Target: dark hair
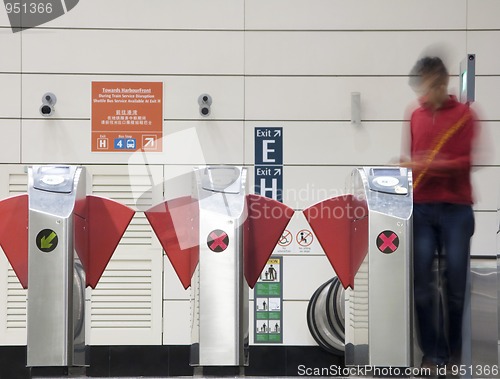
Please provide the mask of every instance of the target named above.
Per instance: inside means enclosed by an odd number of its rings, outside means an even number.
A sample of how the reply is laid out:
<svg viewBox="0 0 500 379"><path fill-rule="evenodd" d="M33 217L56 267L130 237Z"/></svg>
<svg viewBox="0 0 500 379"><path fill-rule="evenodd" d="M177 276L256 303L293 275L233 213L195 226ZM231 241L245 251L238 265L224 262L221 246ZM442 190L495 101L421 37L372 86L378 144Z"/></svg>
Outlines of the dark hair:
<svg viewBox="0 0 500 379"><path fill-rule="evenodd" d="M436 76L437 79L443 83L447 83L449 75L447 70L442 60L438 57L424 57L416 62L416 63L410 72L409 85L413 88L418 87L422 82L422 77Z"/></svg>

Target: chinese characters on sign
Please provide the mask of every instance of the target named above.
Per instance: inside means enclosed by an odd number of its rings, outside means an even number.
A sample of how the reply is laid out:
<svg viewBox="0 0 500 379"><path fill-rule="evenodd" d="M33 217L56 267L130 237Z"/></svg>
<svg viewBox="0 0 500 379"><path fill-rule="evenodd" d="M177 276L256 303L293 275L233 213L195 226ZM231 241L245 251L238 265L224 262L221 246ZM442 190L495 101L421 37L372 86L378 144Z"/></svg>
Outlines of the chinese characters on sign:
<svg viewBox="0 0 500 379"><path fill-rule="evenodd" d="M128 152L138 150L143 150L149 152L162 152L161 140L163 133L163 82L92 82L92 152Z"/></svg>

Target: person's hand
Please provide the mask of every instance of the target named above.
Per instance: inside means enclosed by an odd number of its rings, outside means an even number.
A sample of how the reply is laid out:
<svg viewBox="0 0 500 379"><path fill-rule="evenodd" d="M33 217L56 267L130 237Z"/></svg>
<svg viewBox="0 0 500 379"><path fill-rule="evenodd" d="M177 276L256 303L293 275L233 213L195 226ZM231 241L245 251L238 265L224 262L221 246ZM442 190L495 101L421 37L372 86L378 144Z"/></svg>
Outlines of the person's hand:
<svg viewBox="0 0 500 379"><path fill-rule="evenodd" d="M422 156L415 157L412 159L410 159L406 157L401 157L400 162L400 166L403 167L419 171L419 170L423 170L428 165L427 160L427 155L420 155Z"/></svg>

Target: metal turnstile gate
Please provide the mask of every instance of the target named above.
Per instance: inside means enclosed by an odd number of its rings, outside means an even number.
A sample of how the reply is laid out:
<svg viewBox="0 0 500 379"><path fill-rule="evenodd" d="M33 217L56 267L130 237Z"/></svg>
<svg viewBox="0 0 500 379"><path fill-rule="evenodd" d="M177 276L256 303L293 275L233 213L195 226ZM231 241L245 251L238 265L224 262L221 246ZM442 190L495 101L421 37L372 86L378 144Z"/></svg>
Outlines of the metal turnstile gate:
<svg viewBox="0 0 500 379"><path fill-rule="evenodd" d="M346 312L349 320L346 324L346 365L396 366L412 366L412 284L412 213L413 209L411 172L405 168L381 167L365 167L354 170L351 175L351 193L361 204L365 204L368 211L368 252L354 276L354 286L346 292Z"/></svg>
<svg viewBox="0 0 500 379"><path fill-rule="evenodd" d="M199 262L194 274L192 284L192 336L191 365L204 366L243 366L248 364L248 287L245 282L243 270L243 223L245 219L246 185L246 169L241 167L212 166L201 168L195 171L196 183L196 196L199 207Z"/></svg>
<svg viewBox="0 0 500 379"><path fill-rule="evenodd" d="M73 240L73 213L76 202L84 201L86 196L85 179L85 168L73 166L34 166L29 169L28 194L29 198L28 279L29 284L27 296L27 366L85 366L86 360L84 307L85 297L85 273L79 258L74 249Z"/></svg>
<svg viewBox="0 0 500 379"><path fill-rule="evenodd" d="M353 170L348 182L347 194L323 201L304 210L304 214L316 235L345 290L345 365L397 366L408 367L413 363L412 288L412 261L411 257L412 235L412 184L411 173L407 168L389 167L366 167ZM340 300L336 299L334 306L323 299L332 298L323 294L327 289L330 294L336 287L325 283L313 297L309 310L317 308L317 302L326 304L327 312L307 316L314 338L334 352L342 352L338 345L342 340L342 326L338 320ZM319 333L313 324L323 323L326 327ZM337 319L331 315L337 313Z"/></svg>
<svg viewBox="0 0 500 379"><path fill-rule="evenodd" d="M34 166L28 168L28 193L0 200L0 244L23 288L27 289L27 367L58 366L85 366L87 361L85 333L85 287L95 288L110 259L135 212L126 206L111 200L87 194L85 168L77 166L56 165L52 166Z"/></svg>

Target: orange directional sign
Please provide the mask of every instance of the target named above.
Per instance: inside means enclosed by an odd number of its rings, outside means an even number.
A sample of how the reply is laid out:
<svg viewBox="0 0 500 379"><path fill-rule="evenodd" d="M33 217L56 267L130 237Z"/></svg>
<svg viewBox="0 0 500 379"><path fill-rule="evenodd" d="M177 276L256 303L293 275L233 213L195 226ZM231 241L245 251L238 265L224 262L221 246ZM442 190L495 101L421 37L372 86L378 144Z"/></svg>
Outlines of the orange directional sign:
<svg viewBox="0 0 500 379"><path fill-rule="evenodd" d="M129 152L137 150L142 150L152 152L162 152L161 140L163 133L163 82L92 82L92 152Z"/></svg>

